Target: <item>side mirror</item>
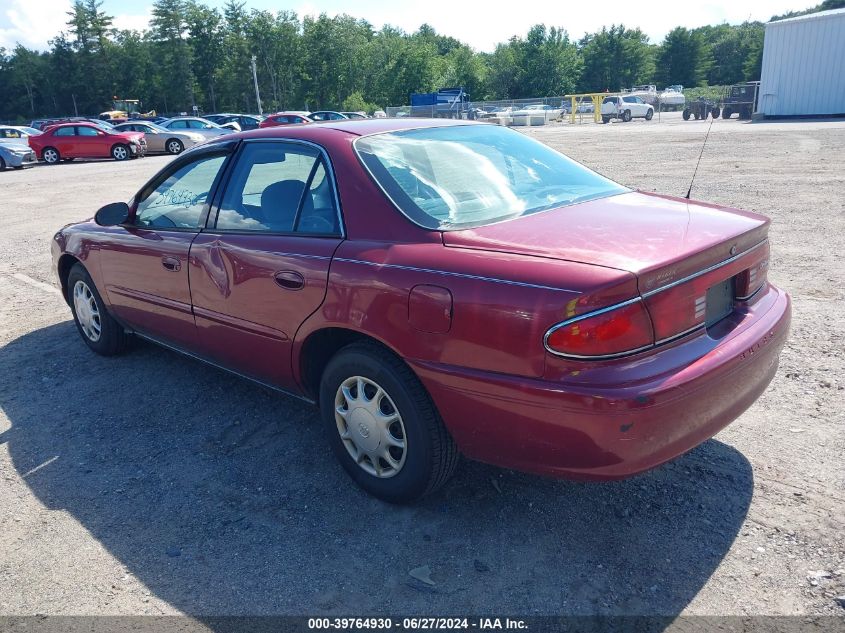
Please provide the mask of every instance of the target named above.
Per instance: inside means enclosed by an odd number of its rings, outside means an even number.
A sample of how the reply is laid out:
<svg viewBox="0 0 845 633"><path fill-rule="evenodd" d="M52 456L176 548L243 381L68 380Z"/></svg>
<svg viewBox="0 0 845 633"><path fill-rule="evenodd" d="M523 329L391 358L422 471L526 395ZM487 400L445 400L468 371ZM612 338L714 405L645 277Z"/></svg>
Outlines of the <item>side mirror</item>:
<svg viewBox="0 0 845 633"><path fill-rule="evenodd" d="M114 226L122 224L128 220L130 212L128 204L124 202L115 202L101 207L96 213L94 217L96 223L101 226Z"/></svg>

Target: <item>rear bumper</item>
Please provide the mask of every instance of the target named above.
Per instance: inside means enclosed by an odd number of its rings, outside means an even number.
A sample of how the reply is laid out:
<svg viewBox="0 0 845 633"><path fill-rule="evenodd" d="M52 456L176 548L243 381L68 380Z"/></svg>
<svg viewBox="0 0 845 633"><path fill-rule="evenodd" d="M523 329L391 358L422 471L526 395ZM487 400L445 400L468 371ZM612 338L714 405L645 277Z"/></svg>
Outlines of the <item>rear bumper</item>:
<svg viewBox="0 0 845 633"><path fill-rule="evenodd" d="M770 285L746 312L738 326L717 340L704 333L659 352L643 354L602 369L600 381L592 383L579 376L576 382L523 378L421 362L411 363L432 396L446 424L463 453L473 459L523 471L558 477L593 479L619 479L659 466L698 445L732 422L760 396L775 375L780 352L788 335L792 305L788 294Z"/></svg>

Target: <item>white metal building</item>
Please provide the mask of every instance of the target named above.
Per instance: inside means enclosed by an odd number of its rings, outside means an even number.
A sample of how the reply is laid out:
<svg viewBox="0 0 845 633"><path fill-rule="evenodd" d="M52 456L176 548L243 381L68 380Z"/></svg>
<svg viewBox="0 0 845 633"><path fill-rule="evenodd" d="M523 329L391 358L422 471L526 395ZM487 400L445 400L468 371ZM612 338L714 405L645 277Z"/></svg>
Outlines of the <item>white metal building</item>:
<svg viewBox="0 0 845 633"><path fill-rule="evenodd" d="M757 109L758 115L773 116L826 115L845 114L845 9L837 9L766 23L761 78Z"/></svg>

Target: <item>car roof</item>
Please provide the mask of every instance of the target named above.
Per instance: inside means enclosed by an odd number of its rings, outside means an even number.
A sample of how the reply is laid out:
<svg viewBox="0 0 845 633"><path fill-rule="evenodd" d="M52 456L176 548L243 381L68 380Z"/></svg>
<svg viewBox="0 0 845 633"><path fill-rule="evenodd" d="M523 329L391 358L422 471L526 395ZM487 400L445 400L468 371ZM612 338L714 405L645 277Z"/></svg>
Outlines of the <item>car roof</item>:
<svg viewBox="0 0 845 633"><path fill-rule="evenodd" d="M331 130L357 136L361 136L420 128L449 127L465 125L490 125L487 123L465 120L436 119L404 117L403 118L365 119L346 119L323 122L318 125L287 126L269 127L240 133L234 136L245 138L259 138L276 137L283 138L295 132L297 138L322 137L320 130Z"/></svg>

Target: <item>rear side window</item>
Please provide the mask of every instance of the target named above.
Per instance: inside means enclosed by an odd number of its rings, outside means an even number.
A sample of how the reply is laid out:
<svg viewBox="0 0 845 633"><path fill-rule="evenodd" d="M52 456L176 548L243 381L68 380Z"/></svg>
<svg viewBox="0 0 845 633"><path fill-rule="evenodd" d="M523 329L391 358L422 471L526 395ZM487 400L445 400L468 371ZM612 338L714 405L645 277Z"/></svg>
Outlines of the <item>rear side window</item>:
<svg viewBox="0 0 845 633"><path fill-rule="evenodd" d="M187 122L183 120L178 120L170 123L169 128L172 129L186 129L188 126Z"/></svg>
<svg viewBox="0 0 845 633"><path fill-rule="evenodd" d="M245 144L234 168L218 213L216 228L222 230L335 235L339 233L338 217L333 187L320 152L309 146L283 142L273 143L261 142Z"/></svg>
<svg viewBox="0 0 845 633"><path fill-rule="evenodd" d="M615 104L616 102L616 97L605 97L602 103L605 104Z"/></svg>
<svg viewBox="0 0 845 633"><path fill-rule="evenodd" d="M75 127L71 126L67 127L63 127L59 128L54 131L54 136L75 136Z"/></svg>
<svg viewBox="0 0 845 633"><path fill-rule="evenodd" d="M168 229L198 229L203 209L216 178L225 160L226 155L213 155L204 157L180 167L173 172L144 198L137 205L135 224L142 227Z"/></svg>

